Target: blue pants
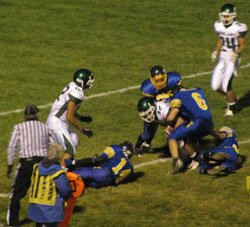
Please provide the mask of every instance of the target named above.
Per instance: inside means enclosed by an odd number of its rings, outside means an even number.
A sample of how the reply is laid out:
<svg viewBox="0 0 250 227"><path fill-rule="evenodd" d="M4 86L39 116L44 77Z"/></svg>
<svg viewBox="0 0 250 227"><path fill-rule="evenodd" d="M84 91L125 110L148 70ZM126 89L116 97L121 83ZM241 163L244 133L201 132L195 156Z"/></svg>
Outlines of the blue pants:
<svg viewBox="0 0 250 227"><path fill-rule="evenodd" d="M80 175L84 182L86 187L90 187L99 188L107 186L112 185L115 183L115 180L112 173L109 168L101 167L93 167L95 168L89 167L82 167L78 169L71 171L73 172L79 175Z"/></svg>
<svg viewBox="0 0 250 227"><path fill-rule="evenodd" d="M209 164L206 162L202 161L202 159L200 159L200 156L205 153L205 152L201 152L199 155L199 158L201 165L199 168L199 173L202 173L202 170L205 169L210 169L216 166L217 165L225 165L226 167L226 171L229 172L230 172L236 169L237 167L238 156L234 148L216 148L206 152L214 152L216 153L221 152L223 152L229 154L230 156L227 160L220 162L219 162L216 164Z"/></svg>
<svg viewBox="0 0 250 227"><path fill-rule="evenodd" d="M168 138L169 139L182 140L189 139L193 142L199 141L201 138L210 134L214 126L213 121L208 119L205 119L199 118L193 121L187 122L186 122L181 125L172 132Z"/></svg>

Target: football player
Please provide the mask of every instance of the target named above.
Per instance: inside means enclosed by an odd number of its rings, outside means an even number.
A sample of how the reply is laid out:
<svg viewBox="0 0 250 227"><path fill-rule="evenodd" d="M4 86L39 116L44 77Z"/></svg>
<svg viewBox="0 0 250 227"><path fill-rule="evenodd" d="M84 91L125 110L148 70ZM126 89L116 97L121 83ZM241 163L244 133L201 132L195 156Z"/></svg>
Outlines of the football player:
<svg viewBox="0 0 250 227"><path fill-rule="evenodd" d="M144 123L144 129L143 133L139 135L135 147L136 154L140 155L144 153L148 152L151 146L151 142L154 137L159 125L166 127L166 136L168 137L174 129L174 128L167 127L167 122L166 120L170 110L170 102L169 95L162 95L158 95L155 99L151 97L144 97L139 100L137 108L140 116ZM189 145L185 144L183 140L178 140L178 150L179 154L182 158L183 162L186 164L186 168L192 170L197 168L199 164L198 162L191 161L189 155L185 149L189 149ZM176 121L174 127L178 127L185 122L180 116Z"/></svg>
<svg viewBox="0 0 250 227"><path fill-rule="evenodd" d="M199 155L199 161L201 165L199 169L199 173L202 174L217 175L223 173L228 173L233 171L237 168L239 155L239 148L237 140L235 133L233 129L228 127L222 127L217 133L217 137L220 143L218 147L205 152L201 152Z"/></svg>
<svg viewBox="0 0 250 227"><path fill-rule="evenodd" d="M140 99L138 103L137 108L139 115L143 121L144 126L144 130L142 134L140 134L138 138L135 146L135 150L137 155L141 155L143 153L147 153L149 150L151 146L151 142L154 137L159 125L166 126L166 118L170 108L169 94L165 94L163 99L155 99L152 97L144 97ZM163 98L163 95L159 96Z"/></svg>
<svg viewBox="0 0 250 227"><path fill-rule="evenodd" d="M217 91L226 95L227 99L227 107L225 112L225 116L233 116L235 113L235 96L234 92L232 88L232 83L234 78L237 74L238 69L240 64L240 57L241 53L245 50L246 46L245 37L247 33L247 25L236 20L237 14L235 5L231 4L226 4L221 8L221 12L219 14L219 20L215 22L214 26L215 30L219 37L217 43L216 49L211 56L212 61L215 61L216 57L220 52L220 57L218 63L214 69L212 76L211 84L211 88Z"/></svg>
<svg viewBox="0 0 250 227"><path fill-rule="evenodd" d="M169 85L168 87L169 82L169 78L173 77L180 78L181 80L181 75L177 72L166 72L166 71L163 67L159 65L156 65L152 67L150 71L150 78L145 80L142 84L141 87L142 94L148 97L154 97L159 94L167 94L169 90Z"/></svg>
<svg viewBox="0 0 250 227"><path fill-rule="evenodd" d="M75 72L73 77L73 81L68 84L62 91L58 98L54 102L49 115L47 119L47 125L52 131L56 137L57 141L63 146L66 152L62 160L61 164L65 167L64 159L69 158L73 158L76 152L76 148L79 143L79 139L77 133L73 130L73 126L85 135L89 137L93 137L93 133L89 128L85 128L76 121L76 119L83 122L91 122L92 118L89 116L82 116L76 112L84 99L84 89L92 89L94 82L94 75L90 70L86 69L80 69Z"/></svg>
<svg viewBox="0 0 250 227"><path fill-rule="evenodd" d="M167 123L170 127L174 127L176 123L176 119L180 116L185 120L183 123L178 125L170 134L168 138L169 147L173 160L173 166L169 173L169 174L173 174L181 171L183 167L183 161L179 158L178 147L178 140L183 140L186 142L187 138L190 142L190 146L185 147L187 152L193 160L197 160L198 143L201 138L212 133L214 125L211 112L210 112L207 100L203 90L200 88L187 90L183 88L180 81L174 80L173 82L174 86L170 88L170 95L171 99L170 104L170 112L167 118Z"/></svg>
<svg viewBox="0 0 250 227"><path fill-rule="evenodd" d="M129 159L130 159L134 152L133 145L131 142L126 141L118 145L113 145L109 146L103 151L101 155L92 157L90 158L86 158L79 160L66 159L65 162L70 171L80 175L84 182L86 187L100 188L106 186L117 185L127 177L133 172L133 166Z"/></svg>

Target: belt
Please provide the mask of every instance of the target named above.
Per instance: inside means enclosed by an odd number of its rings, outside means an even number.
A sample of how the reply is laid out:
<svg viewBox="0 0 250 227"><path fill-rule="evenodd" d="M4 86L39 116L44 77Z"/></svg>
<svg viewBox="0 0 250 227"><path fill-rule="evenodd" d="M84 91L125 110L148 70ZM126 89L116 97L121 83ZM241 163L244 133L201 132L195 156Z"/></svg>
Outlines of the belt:
<svg viewBox="0 0 250 227"><path fill-rule="evenodd" d="M37 161L38 162L44 158L45 157L34 156L34 157L22 158L18 159L21 161L19 162L26 161Z"/></svg>

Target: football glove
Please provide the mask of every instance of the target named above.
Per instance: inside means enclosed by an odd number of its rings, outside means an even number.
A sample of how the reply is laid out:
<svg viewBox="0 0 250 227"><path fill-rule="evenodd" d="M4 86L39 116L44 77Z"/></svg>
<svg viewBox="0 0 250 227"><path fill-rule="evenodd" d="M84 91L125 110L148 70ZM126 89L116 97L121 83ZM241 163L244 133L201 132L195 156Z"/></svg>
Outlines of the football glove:
<svg viewBox="0 0 250 227"><path fill-rule="evenodd" d="M216 50L212 53L211 58L212 62L214 62L215 61L218 54L218 51Z"/></svg>
<svg viewBox="0 0 250 227"><path fill-rule="evenodd" d="M82 122L86 122L88 123L94 120L92 118L91 116L80 116L80 119L78 119Z"/></svg>
<svg viewBox="0 0 250 227"><path fill-rule="evenodd" d="M89 138L93 136L93 133L90 129L84 128L80 131L85 135L89 137Z"/></svg>
<svg viewBox="0 0 250 227"><path fill-rule="evenodd" d="M13 167L13 165L8 165L7 171L6 174L7 177L10 178L10 175L12 171Z"/></svg>

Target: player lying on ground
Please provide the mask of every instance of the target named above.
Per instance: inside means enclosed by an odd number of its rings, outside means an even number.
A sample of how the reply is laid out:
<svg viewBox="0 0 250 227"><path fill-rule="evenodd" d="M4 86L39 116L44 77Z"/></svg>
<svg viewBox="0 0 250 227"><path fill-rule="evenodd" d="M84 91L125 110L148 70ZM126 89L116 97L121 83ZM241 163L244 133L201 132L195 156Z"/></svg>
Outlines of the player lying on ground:
<svg viewBox="0 0 250 227"><path fill-rule="evenodd" d="M86 187L90 187L99 188L107 186L116 185L118 184L127 177L133 172L133 166L129 159L133 153L133 144L127 141L126 141L118 145L112 145L106 148L100 156L95 156L91 158L85 158L80 160L76 160L66 159L65 162L70 171L80 175L84 182Z"/></svg>
<svg viewBox="0 0 250 227"><path fill-rule="evenodd" d="M237 165L239 160L239 148L234 130L228 127L222 127L217 133L217 137L220 142L219 146L218 147L205 152L201 152L199 155L199 161L201 164L199 171L200 174L204 174L215 175L223 173L229 173L237 169Z"/></svg>

